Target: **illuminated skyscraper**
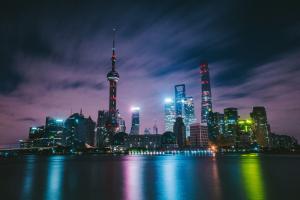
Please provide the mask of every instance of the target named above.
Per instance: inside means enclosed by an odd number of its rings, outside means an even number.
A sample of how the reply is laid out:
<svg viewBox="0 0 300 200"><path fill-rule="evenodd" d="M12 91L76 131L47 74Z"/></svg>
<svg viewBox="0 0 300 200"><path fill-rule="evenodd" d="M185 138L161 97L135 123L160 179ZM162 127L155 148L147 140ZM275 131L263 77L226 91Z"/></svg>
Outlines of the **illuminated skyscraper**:
<svg viewBox="0 0 300 200"><path fill-rule="evenodd" d="M183 113L184 123L186 127L186 135L187 137L190 136L190 125L196 122L195 112L193 98L191 97L186 97L184 100L183 104L184 106Z"/></svg>
<svg viewBox="0 0 300 200"><path fill-rule="evenodd" d="M175 85L175 105L176 113L176 117L181 116L182 116L184 111L183 104L185 97L185 85L183 84L179 84L181 85Z"/></svg>
<svg viewBox="0 0 300 200"><path fill-rule="evenodd" d="M237 144L239 147L243 147L246 148L250 146L250 145L253 141L253 133L252 129L253 125L253 121L252 119L248 119L244 120L240 119L238 121L238 131Z"/></svg>
<svg viewBox="0 0 300 200"><path fill-rule="evenodd" d="M237 108L225 108L224 110L224 114L225 132L225 136L232 136L234 139L237 135L238 127L238 112Z"/></svg>
<svg viewBox="0 0 300 200"><path fill-rule="evenodd" d="M219 136L217 135L223 135L225 131L224 116L225 115L218 112L211 112L209 118L209 120L210 122L208 127L209 137L210 140L217 140L215 139Z"/></svg>
<svg viewBox="0 0 300 200"><path fill-rule="evenodd" d="M165 99L164 112L164 119L165 127L165 131L171 131L171 132L173 131L173 127L175 122L176 115L175 110L175 105L173 99L169 98L167 98Z"/></svg>
<svg viewBox="0 0 300 200"><path fill-rule="evenodd" d="M113 41L112 54L112 59L111 57L112 63L112 69L107 75L107 79L109 82L110 87L109 94L109 119L107 125L106 125L109 132L114 133L115 133L118 127L117 118L117 110L116 106L117 94L117 83L119 79L119 75L117 71L115 69L116 58L115 49L115 29L113 29L114 33Z"/></svg>
<svg viewBox="0 0 300 200"><path fill-rule="evenodd" d="M253 131L256 141L259 145L263 147L267 147L269 143L269 132L270 132L268 123L266 111L264 107L253 107L253 111L250 114L251 117L254 123Z"/></svg>
<svg viewBox="0 0 300 200"><path fill-rule="evenodd" d="M202 87L201 102L201 122L204 123L209 123L209 113L212 112L212 107L211 92L210 79L208 65L207 63L203 63L201 64L200 64L201 82Z"/></svg>
<svg viewBox="0 0 300 200"><path fill-rule="evenodd" d="M109 112L104 110L100 110L99 112L98 110L98 116L97 123L96 134L95 143L97 147L102 147L108 145L109 145L110 141L108 130L107 131L106 125L108 124L109 118Z"/></svg>
<svg viewBox="0 0 300 200"><path fill-rule="evenodd" d="M132 113L132 124L130 134L134 135L138 135L139 133L140 123L139 114L140 108L138 107L134 107L131 109Z"/></svg>
<svg viewBox="0 0 300 200"><path fill-rule="evenodd" d="M118 132L126 132L126 126L125 121L122 117L118 116L117 120L118 118L118 123L119 129L118 127Z"/></svg>
<svg viewBox="0 0 300 200"><path fill-rule="evenodd" d="M75 113L68 117L65 121L65 126L67 130L67 135L69 139L65 141L70 145L78 145L82 146L86 143L90 145L94 145L94 132L96 125L96 123L90 118L92 117L85 118L81 111L80 113Z"/></svg>
<svg viewBox="0 0 300 200"><path fill-rule="evenodd" d="M64 129L64 120L60 119L56 119L48 116L46 118L45 131L46 137L50 138L51 137L61 137L62 133Z"/></svg>

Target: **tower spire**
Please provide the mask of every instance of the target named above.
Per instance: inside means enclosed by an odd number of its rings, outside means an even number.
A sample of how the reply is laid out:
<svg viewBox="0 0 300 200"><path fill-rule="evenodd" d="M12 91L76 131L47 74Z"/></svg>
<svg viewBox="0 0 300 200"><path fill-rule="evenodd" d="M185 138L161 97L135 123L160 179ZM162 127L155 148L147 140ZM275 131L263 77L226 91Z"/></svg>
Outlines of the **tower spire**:
<svg viewBox="0 0 300 200"><path fill-rule="evenodd" d="M112 52L112 71L115 71L115 64L116 60L115 47L115 40L116 28L113 28L113 37Z"/></svg>
<svg viewBox="0 0 300 200"><path fill-rule="evenodd" d="M116 57L115 50L115 34L116 30L114 27L113 32L112 55L111 59L112 63L112 67L111 71L107 74L107 78L109 82L110 87L109 92L109 118L110 118L108 123L107 126L109 130L115 133L118 126L117 117L117 105L116 107L117 101L117 83L119 79L119 75L115 68Z"/></svg>

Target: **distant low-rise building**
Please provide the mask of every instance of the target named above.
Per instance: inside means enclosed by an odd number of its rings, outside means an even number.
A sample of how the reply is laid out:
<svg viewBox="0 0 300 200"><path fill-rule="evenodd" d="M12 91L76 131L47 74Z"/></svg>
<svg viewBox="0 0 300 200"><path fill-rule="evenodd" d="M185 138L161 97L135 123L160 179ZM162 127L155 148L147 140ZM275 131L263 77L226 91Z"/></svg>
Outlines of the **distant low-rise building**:
<svg viewBox="0 0 300 200"><path fill-rule="evenodd" d="M163 133L161 141L162 143L162 148L165 149L176 149L178 147L177 142L176 136L173 132L169 131L165 131L167 132Z"/></svg>
<svg viewBox="0 0 300 200"><path fill-rule="evenodd" d="M193 123L195 124L191 124L190 129L191 134L190 137L190 141L191 147L198 148L204 148L208 147L208 127L199 123Z"/></svg>
<svg viewBox="0 0 300 200"><path fill-rule="evenodd" d="M161 148L161 135L157 134L139 135L135 135L129 134L127 139L126 142L126 146L129 148L136 148L153 149L157 149Z"/></svg>
<svg viewBox="0 0 300 200"><path fill-rule="evenodd" d="M271 132L269 136L270 142L270 147L273 149L283 149L290 150L296 148L298 146L298 142L297 139L291 136L285 135L280 135L272 133Z"/></svg>

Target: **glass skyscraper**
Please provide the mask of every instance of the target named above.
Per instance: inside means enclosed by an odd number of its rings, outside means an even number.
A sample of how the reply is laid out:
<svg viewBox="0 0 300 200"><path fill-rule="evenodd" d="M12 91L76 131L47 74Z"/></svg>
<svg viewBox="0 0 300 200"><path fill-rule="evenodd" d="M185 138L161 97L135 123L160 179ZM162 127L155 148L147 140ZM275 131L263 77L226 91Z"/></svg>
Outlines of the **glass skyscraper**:
<svg viewBox="0 0 300 200"><path fill-rule="evenodd" d="M195 112L193 98L191 97L187 97L184 99L183 106L183 113L184 123L186 127L186 135L187 137L190 136L190 125L196 122Z"/></svg>
<svg viewBox="0 0 300 200"><path fill-rule="evenodd" d="M208 127L209 135L209 139L212 140L216 140L216 139L219 135L223 135L225 131L224 116L225 115L218 112L212 112L210 113L209 122L210 122Z"/></svg>
<svg viewBox="0 0 300 200"><path fill-rule="evenodd" d="M173 131L173 127L176 119L175 104L172 98L166 98L164 104L164 119L165 127L165 131Z"/></svg>
<svg viewBox="0 0 300 200"><path fill-rule="evenodd" d="M134 135L138 135L139 133L140 123L139 114L140 108L138 107L134 107L131 109L132 113L132 124L130 134Z"/></svg>
<svg viewBox="0 0 300 200"><path fill-rule="evenodd" d="M185 85L183 84L179 84L181 85L175 85L175 102L176 116L179 117L177 116L182 116L184 111L183 102L184 104L185 94Z"/></svg>
<svg viewBox="0 0 300 200"><path fill-rule="evenodd" d="M236 108L226 108L224 109L224 113L225 131L225 135L227 136L231 136L235 137L237 136L238 126L238 109Z"/></svg>
<svg viewBox="0 0 300 200"><path fill-rule="evenodd" d="M211 111L212 113L212 107L211 94L210 79L208 65L205 61L205 63L200 64L201 82L202 89L201 98L201 122L204 123L208 123L209 125L209 115Z"/></svg>
<svg viewBox="0 0 300 200"><path fill-rule="evenodd" d="M254 123L253 131L256 141L259 145L263 147L267 147L269 144L269 135L270 129L268 124L266 111L265 107L253 107L253 111L250 114L251 117Z"/></svg>

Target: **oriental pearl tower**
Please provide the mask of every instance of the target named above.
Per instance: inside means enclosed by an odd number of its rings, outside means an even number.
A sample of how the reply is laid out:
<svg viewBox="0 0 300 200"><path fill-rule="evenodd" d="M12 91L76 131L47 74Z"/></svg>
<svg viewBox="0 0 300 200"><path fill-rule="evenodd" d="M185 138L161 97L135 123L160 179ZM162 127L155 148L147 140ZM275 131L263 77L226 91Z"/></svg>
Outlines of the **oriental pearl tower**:
<svg viewBox="0 0 300 200"><path fill-rule="evenodd" d="M109 92L109 119L107 125L107 129L108 129L110 133L116 133L118 127L117 116L118 112L116 107L117 93L117 83L119 79L119 75L115 68L116 59L115 48L115 35L116 29L113 29L113 40L112 55L111 59L112 63L112 67L111 71L107 74L107 79L109 82L110 87Z"/></svg>

